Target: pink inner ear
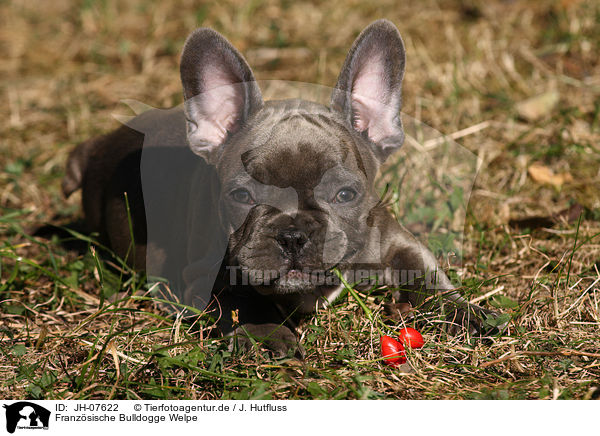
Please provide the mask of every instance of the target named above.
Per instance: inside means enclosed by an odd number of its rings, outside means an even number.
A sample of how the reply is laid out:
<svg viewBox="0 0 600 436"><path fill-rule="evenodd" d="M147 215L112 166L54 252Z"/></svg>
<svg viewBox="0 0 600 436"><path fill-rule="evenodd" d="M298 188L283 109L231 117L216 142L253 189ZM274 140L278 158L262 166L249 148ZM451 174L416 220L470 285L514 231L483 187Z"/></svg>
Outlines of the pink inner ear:
<svg viewBox="0 0 600 436"><path fill-rule="evenodd" d="M191 134L194 138L214 144L221 144L225 139L228 131L233 130L240 115L240 111L243 105L243 95L241 91L242 83L233 83L229 74L220 69L213 66L207 66L204 72L204 86L205 92L192 98L195 102L194 107L195 114L194 119L198 127Z"/></svg>
<svg viewBox="0 0 600 436"><path fill-rule="evenodd" d="M382 54L372 58L370 62L359 67L359 71L354 81L352 92L352 105L354 117L354 128L361 132L368 129L368 136L372 141L377 142L384 138L395 135L398 129L395 124L397 101L390 101L389 92L386 85L384 64Z"/></svg>

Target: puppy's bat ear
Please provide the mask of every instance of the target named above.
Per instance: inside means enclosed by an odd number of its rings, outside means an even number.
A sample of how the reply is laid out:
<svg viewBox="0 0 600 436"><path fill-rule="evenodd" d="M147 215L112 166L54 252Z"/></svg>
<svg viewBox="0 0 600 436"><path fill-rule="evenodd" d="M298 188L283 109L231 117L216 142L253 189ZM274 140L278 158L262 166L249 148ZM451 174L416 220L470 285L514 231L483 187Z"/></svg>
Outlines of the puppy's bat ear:
<svg viewBox="0 0 600 436"><path fill-rule="evenodd" d="M405 51L403 42L397 28L388 20L377 20L362 31L354 43L347 56L331 98L331 107L342 113L355 130L365 133L374 145L374 149L381 162L402 145L404 136L400 115L401 103L401 88L405 67Z"/></svg>
<svg viewBox="0 0 600 436"><path fill-rule="evenodd" d="M181 59L180 74L183 87L188 142L193 152L201 156L210 163L214 163L228 135L234 132L255 112L263 106L261 93L250 68L244 58L223 36L211 29L201 28L193 32L185 43Z"/></svg>

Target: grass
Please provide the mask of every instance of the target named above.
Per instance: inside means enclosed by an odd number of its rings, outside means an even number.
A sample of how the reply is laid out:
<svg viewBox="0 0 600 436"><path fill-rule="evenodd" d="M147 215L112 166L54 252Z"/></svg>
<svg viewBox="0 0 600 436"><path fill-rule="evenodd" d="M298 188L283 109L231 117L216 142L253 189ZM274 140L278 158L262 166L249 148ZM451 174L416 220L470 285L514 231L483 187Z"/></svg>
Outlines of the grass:
<svg viewBox="0 0 600 436"><path fill-rule="evenodd" d="M342 2L209 2L198 8L185 1L156 3L142 0L132 2L59 0L51 2L1 2L0 11L1 90L6 104L1 106L0 185L0 397L46 399L230 398L555 399L597 398L600 393L600 189L600 61L596 48L600 43L600 7L593 1L460 2L427 0L417 4ZM412 176L427 170L425 155L410 141L385 174L396 215L424 240L435 246L461 248L461 261L444 260L466 295L487 307L498 307L511 317L509 334L482 342L463 337L449 337L435 327L432 316L422 329L427 345L409 354L415 372L406 375L380 363L377 322L384 319L391 334L401 326L386 318L382 295L359 294L375 320L374 324L350 294L310 318L299 328L307 359L272 359L262 351L244 355L229 352L226 341L205 338L206 322L201 319L194 325L167 317L150 294L144 277L127 269L116 259L100 259L89 239L72 236L88 247L84 256L65 249L56 237L50 240L32 236L43 223L64 224L80 216L79 196L65 200L59 194L66 156L76 143L117 127L110 114L121 111L118 101L128 98L167 108L182 103L177 60L185 36L198 25L210 26L224 33L247 57L259 79L278 79L332 85L351 42L366 24L382 16L398 24L407 46L407 70L404 87L404 112L414 120L454 137L480 164L474 186L465 183L459 200L453 180L444 179L445 170L431 171L429 178ZM519 104L546 92L558 92L559 102L534 119L525 116ZM560 184L536 180L528 169L535 163L570 177Z"/></svg>

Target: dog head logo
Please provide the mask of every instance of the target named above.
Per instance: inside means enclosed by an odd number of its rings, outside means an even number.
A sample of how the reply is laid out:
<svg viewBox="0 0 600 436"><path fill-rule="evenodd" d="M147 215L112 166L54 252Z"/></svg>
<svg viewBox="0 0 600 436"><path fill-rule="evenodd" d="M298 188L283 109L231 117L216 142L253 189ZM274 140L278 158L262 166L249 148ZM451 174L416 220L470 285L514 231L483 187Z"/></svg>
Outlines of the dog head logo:
<svg viewBox="0 0 600 436"><path fill-rule="evenodd" d="M33 403L24 401L22 402L17 402L10 405L4 405L6 417L6 428L9 433L14 433L17 428L22 429L48 429L50 416L51 412L43 407Z"/></svg>

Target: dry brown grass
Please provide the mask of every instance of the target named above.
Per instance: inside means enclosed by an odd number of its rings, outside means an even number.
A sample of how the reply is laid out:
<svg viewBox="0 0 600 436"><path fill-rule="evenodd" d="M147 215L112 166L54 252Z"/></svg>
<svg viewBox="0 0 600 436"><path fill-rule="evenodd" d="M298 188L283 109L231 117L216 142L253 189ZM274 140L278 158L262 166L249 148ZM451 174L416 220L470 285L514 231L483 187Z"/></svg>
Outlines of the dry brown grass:
<svg viewBox="0 0 600 436"><path fill-rule="evenodd" d="M89 398L216 398L224 396L290 398L596 398L600 376L600 189L600 57L599 3L579 0L466 2L450 1L384 2L210 2L200 6L191 1L152 2L80 1L33 2L25 0L0 3L1 108L0 189L0 397ZM59 187L66 156L76 143L117 126L110 113L125 111L118 102L129 97L157 107L172 107L182 101L178 72L178 55L186 35L201 24L219 30L246 55L258 79L281 79L333 85L350 43L364 26L381 16L396 22L405 40L408 61L404 89L404 112L448 135L489 120L487 127L457 140L483 161L470 203L465 236L465 256L460 271L467 291L474 298L494 290L519 304L504 310L513 316L508 336L472 343L425 328L428 346L412 355L414 374L399 374L371 360L378 357L377 333L353 301L344 301L310 319L301 331L309 353L305 363L229 356L220 342L204 342L184 325L163 318L153 303L126 298L100 313L101 289L111 287L100 278L92 256L81 259L52 243L26 236L30 230L45 222L67 222L79 214L79 197L63 200ZM517 104L542 93L558 93L558 105L542 108L540 119L526 119ZM568 175L563 184L538 183L527 170L535 163ZM556 221L527 231L518 227L523 218L554 216ZM579 227L577 216L557 213L575 205L583 212ZM138 291L137 283L125 282L117 291ZM369 299L370 308L381 314L381 301Z"/></svg>

